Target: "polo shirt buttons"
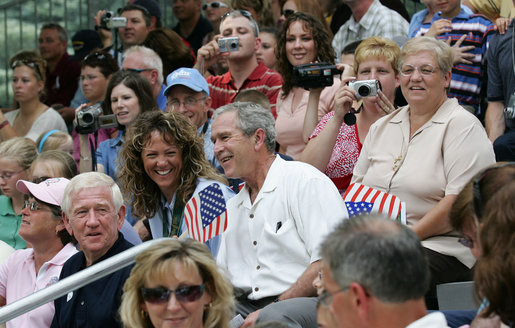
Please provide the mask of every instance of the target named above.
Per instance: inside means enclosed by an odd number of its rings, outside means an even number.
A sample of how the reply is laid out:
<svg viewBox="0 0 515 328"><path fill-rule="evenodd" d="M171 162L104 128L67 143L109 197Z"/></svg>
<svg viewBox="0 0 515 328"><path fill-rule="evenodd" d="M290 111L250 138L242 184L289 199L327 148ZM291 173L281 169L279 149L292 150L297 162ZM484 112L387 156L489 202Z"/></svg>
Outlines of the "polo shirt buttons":
<svg viewBox="0 0 515 328"><path fill-rule="evenodd" d="M257 241L253 241L253 244L254 246L257 245Z"/></svg>
<svg viewBox="0 0 515 328"><path fill-rule="evenodd" d="M82 302L79 304L84 305L84 301L80 301Z"/></svg>
<svg viewBox="0 0 515 328"><path fill-rule="evenodd" d="M254 214L250 214L249 216L252 220L254 218Z"/></svg>
<svg viewBox="0 0 515 328"><path fill-rule="evenodd" d="M260 269L260 265L257 265L256 269L259 270Z"/></svg>
<svg viewBox="0 0 515 328"><path fill-rule="evenodd" d="M257 288L256 286L254 289L255 292L258 292L259 290L258 286Z"/></svg>

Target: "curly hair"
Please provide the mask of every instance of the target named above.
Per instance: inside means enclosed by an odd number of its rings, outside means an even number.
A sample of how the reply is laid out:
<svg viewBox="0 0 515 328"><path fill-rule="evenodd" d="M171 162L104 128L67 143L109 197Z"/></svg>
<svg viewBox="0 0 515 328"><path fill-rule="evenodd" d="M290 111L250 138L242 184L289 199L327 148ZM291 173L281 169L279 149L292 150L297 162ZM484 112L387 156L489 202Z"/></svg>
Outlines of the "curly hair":
<svg viewBox="0 0 515 328"><path fill-rule="evenodd" d="M515 251L515 203L513 199L515 192L515 180L511 179L492 196L485 206L483 225L480 232L480 243L483 250L483 255L476 265L474 279L478 296L487 299L490 304L481 315L487 317L494 313L500 316L502 321L506 323L515 321Z"/></svg>
<svg viewBox="0 0 515 328"><path fill-rule="evenodd" d="M319 62L326 62L332 64L335 62L335 53L331 43L331 39L323 24L310 15L302 12L296 12L289 16L284 23L279 34L277 42L278 71L283 78L282 91L282 98L286 98L293 87L293 67L287 58L286 49L286 41L290 25L298 20L304 23L304 28L311 32L317 53L316 60Z"/></svg>
<svg viewBox="0 0 515 328"><path fill-rule="evenodd" d="M211 298L211 303L204 309L203 318L203 328L228 328L234 305L232 287L230 283L220 272L211 254L206 246L192 239L181 241L173 239L169 239L151 246L137 256L136 263L124 285L120 310L120 314L122 321L126 327L135 328L142 328L153 327L149 317L140 311L144 301L140 289L150 282L165 282L171 274L173 276L178 265L182 265L185 272L192 274L198 273L202 279L205 287L205 291Z"/></svg>
<svg viewBox="0 0 515 328"><path fill-rule="evenodd" d="M195 58L190 49L181 39L179 35L173 30L165 28L158 28L149 32L143 44L145 46L155 51L162 60L163 66L163 80L172 72L179 68L184 67L192 68L195 62Z"/></svg>
<svg viewBox="0 0 515 328"><path fill-rule="evenodd" d="M148 218L154 216L161 198L161 191L157 184L151 180L145 171L141 154L151 138L151 134L155 131L159 132L165 142L169 144L174 144L182 150L182 168L179 186L176 191L176 200L178 204L184 205L192 195L197 185L197 178L201 177L219 181L227 185L226 180L216 171L206 159L203 147L203 140L198 134L195 128L183 114L170 112L152 111L139 116L130 128L127 139L120 153L122 163L119 177L119 181L124 195L132 203L133 213L139 218Z"/></svg>

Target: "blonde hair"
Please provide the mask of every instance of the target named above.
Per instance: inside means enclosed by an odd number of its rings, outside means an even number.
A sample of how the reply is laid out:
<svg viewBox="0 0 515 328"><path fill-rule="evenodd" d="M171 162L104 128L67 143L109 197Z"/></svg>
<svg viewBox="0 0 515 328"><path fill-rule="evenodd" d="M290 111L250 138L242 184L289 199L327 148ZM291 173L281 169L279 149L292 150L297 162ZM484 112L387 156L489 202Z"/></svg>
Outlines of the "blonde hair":
<svg viewBox="0 0 515 328"><path fill-rule="evenodd" d="M9 158L17 161L20 166L24 169L28 169L37 156L38 154L35 146L32 140L28 138L22 137L16 137L0 143L0 158Z"/></svg>
<svg viewBox="0 0 515 328"><path fill-rule="evenodd" d="M354 69L356 74L358 73L359 65L363 62L372 58L381 58L389 62L397 75L399 71L399 62L401 50L397 44L391 40L386 38L380 37L374 36L376 37L371 37L362 41L356 49L355 53L354 62Z"/></svg>
<svg viewBox="0 0 515 328"><path fill-rule="evenodd" d="M68 133L57 130L49 130L42 133L36 141L37 148L40 153L51 150L59 150L61 146L62 146L68 142L73 142L72 137Z"/></svg>
<svg viewBox="0 0 515 328"><path fill-rule="evenodd" d="M171 274L174 275L174 269L178 263L183 265L186 272L198 272L202 278L205 290L211 297L211 304L203 310L203 327L208 328L224 328L229 327L229 321L232 315L234 304L232 286L220 272L211 254L206 246L192 239L181 241L174 239L169 239L151 246L137 256L136 263L124 285L120 310L121 320L126 327L137 328L153 327L149 317L140 311L143 303L144 303L140 289L150 282L162 281Z"/></svg>
<svg viewBox="0 0 515 328"><path fill-rule="evenodd" d="M445 42L431 37L420 36L422 37L416 37L409 40L402 46L398 69L403 66L404 59L408 56L416 54L423 51L429 51L433 53L440 69L442 76L451 71L453 66L454 56L452 48Z"/></svg>

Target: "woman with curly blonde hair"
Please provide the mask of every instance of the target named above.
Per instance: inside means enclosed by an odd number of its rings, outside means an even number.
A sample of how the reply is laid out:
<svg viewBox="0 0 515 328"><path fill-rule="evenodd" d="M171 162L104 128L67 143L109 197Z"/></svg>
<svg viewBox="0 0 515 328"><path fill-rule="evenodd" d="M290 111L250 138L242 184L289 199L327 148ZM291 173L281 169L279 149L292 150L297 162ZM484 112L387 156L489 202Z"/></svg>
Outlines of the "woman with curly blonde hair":
<svg viewBox="0 0 515 328"><path fill-rule="evenodd" d="M164 113L157 110L140 115L131 128L129 135L121 152L121 160L122 166L119 177L121 188L126 197L131 200L134 215L141 219L148 219L148 227L152 238L182 235L187 229L184 219L184 207L190 198L207 187L214 184L222 191L225 201L234 195L227 185L226 181L211 165L205 157L202 138L198 135L195 127L191 124L186 116L178 113ZM206 243L214 255L218 252L219 237L215 237Z"/></svg>
<svg viewBox="0 0 515 328"><path fill-rule="evenodd" d="M216 263L206 247L200 243L190 239L183 241L170 239L151 246L136 258L136 264L124 285L120 313L124 326L130 328L163 327L168 325L195 328L228 328L234 305L233 300L232 286L219 271Z"/></svg>

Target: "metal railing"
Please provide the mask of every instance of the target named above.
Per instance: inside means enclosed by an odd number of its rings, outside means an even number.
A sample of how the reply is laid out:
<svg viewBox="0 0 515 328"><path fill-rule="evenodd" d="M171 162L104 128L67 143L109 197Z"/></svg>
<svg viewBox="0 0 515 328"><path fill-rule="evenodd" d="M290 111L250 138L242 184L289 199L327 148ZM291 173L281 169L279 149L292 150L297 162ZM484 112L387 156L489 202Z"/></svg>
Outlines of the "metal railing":
<svg viewBox="0 0 515 328"><path fill-rule="evenodd" d="M55 284L45 288L12 303L0 308L0 324L8 321L16 317L67 294L116 271L132 264L135 262L135 257L150 246L171 238L161 238L152 240L133 247L123 252L102 261L61 280Z"/></svg>

